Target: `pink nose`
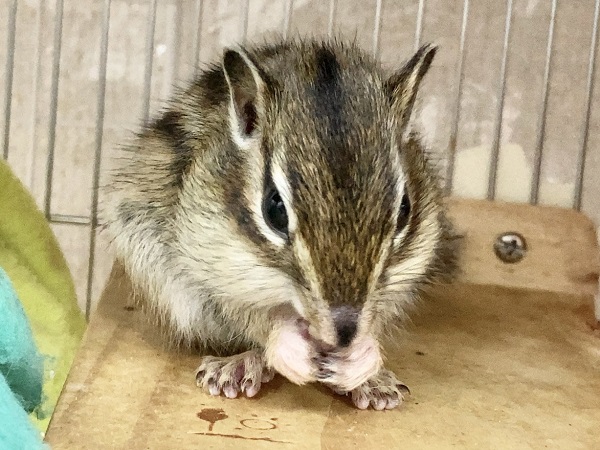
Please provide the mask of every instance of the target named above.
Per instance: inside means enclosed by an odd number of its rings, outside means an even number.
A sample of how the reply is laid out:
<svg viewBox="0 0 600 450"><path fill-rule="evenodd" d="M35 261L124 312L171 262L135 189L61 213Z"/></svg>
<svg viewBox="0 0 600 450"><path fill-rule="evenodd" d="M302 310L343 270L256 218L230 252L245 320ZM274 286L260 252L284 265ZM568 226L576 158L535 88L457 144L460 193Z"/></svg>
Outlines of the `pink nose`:
<svg viewBox="0 0 600 450"><path fill-rule="evenodd" d="M345 306L339 306L332 308L331 313L337 336L338 345L342 347L347 347L352 341L356 334L359 315L359 310L351 306L343 305Z"/></svg>

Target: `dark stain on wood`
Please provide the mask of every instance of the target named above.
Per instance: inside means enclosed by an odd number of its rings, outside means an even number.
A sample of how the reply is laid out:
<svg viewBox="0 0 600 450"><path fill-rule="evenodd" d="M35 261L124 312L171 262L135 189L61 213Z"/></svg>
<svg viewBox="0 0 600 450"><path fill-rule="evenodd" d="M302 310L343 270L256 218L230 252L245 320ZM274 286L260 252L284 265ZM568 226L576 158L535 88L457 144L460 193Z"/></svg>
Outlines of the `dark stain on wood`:
<svg viewBox="0 0 600 450"><path fill-rule="evenodd" d="M282 441L276 440L266 437L249 437L240 435L230 434L211 433L201 432L195 432L192 434L207 436L214 436L226 438L239 439L257 441L263 441L275 443L290 444L292 443L288 441Z"/></svg>
<svg viewBox="0 0 600 450"><path fill-rule="evenodd" d="M209 426L208 430L212 431L214 424L218 421L228 418L223 409L206 408L201 410L201 411L197 413L197 417L202 420L209 422Z"/></svg>

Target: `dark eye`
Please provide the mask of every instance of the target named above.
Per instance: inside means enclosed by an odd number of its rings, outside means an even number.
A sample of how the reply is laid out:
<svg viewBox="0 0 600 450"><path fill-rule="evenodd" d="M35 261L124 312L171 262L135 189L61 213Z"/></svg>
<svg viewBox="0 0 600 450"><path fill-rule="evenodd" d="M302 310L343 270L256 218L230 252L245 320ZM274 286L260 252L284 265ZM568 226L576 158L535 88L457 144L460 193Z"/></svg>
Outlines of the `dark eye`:
<svg viewBox="0 0 600 450"><path fill-rule="evenodd" d="M263 202L263 215L268 225L275 231L283 237L287 237L288 229L288 218L286 208L283 201L280 196L279 192L274 188L270 188L266 192Z"/></svg>
<svg viewBox="0 0 600 450"><path fill-rule="evenodd" d="M400 232L407 225L411 208L410 200L406 191L405 191L401 201L401 204L398 216L397 223L397 232Z"/></svg>

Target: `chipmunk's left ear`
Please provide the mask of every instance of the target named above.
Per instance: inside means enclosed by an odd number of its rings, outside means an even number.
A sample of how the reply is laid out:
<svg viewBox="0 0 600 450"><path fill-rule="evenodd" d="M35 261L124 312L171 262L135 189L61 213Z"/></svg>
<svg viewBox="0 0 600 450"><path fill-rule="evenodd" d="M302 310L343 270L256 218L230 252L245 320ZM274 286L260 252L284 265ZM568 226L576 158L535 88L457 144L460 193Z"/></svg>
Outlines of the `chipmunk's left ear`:
<svg viewBox="0 0 600 450"><path fill-rule="evenodd" d="M232 134L235 141L240 147L245 148L253 141L264 117L265 101L265 92L267 88L267 80L259 67L243 49L237 48L225 48L223 55L222 66L229 90L230 96L230 125Z"/></svg>
<svg viewBox="0 0 600 450"><path fill-rule="evenodd" d="M426 44L420 48L404 66L390 77L386 82L386 87L395 113L400 127L403 131L409 120L418 90L420 83L429 69L437 50L437 46Z"/></svg>

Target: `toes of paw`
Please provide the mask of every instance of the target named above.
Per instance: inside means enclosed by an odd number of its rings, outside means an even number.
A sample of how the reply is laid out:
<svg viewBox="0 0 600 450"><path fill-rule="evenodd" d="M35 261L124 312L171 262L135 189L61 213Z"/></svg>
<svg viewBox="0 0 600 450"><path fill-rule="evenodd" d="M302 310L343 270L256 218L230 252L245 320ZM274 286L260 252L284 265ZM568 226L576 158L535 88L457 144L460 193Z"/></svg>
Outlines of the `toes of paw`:
<svg viewBox="0 0 600 450"><path fill-rule="evenodd" d="M240 391L245 393L249 397L253 396L257 392L262 382L262 373L250 372L252 373L245 373L240 380L235 383L239 386Z"/></svg>
<svg viewBox="0 0 600 450"><path fill-rule="evenodd" d="M220 371L203 370L199 370L196 374L196 385L200 387L209 388L210 390L210 385L219 385L218 379L219 381Z"/></svg>
<svg viewBox="0 0 600 450"><path fill-rule="evenodd" d="M196 370L196 380L198 383L202 381L206 376L209 371L209 370L206 364L202 363Z"/></svg>
<svg viewBox="0 0 600 450"><path fill-rule="evenodd" d="M389 398L387 400L385 409L393 409L397 407L400 403L400 399L398 398Z"/></svg>
<svg viewBox="0 0 600 450"><path fill-rule="evenodd" d="M356 406L358 408L362 410L364 410L368 408L370 403L370 401L368 397L363 395L358 395L360 396L353 396L353 402Z"/></svg>
<svg viewBox="0 0 600 450"><path fill-rule="evenodd" d="M220 395L221 391L221 387L217 382L216 380L212 378L208 380L207 384L208 390L211 395L216 396Z"/></svg>
<svg viewBox="0 0 600 450"><path fill-rule="evenodd" d="M222 394L229 398L237 398L242 392L248 397L254 396L259 390L262 383L269 381L274 377L274 371L263 367L262 360L254 358L219 358L205 357L196 371L196 385L207 390L211 395L218 396Z"/></svg>
<svg viewBox="0 0 600 450"><path fill-rule="evenodd" d="M396 394L392 394L381 397L380 398L383 403L383 408L380 409L389 409L387 410L393 409L397 407L403 402L403 398L401 394L400 395Z"/></svg>
<svg viewBox="0 0 600 450"><path fill-rule="evenodd" d="M237 385L235 385L232 383L228 383L223 385L223 391L224 395L228 398L236 398L238 395L239 390Z"/></svg>
<svg viewBox="0 0 600 450"><path fill-rule="evenodd" d="M386 410L394 409L402 403L402 397L396 394L385 394L376 390L363 391L356 391L352 392L352 400L356 407L363 410L371 407L375 410Z"/></svg>
<svg viewBox="0 0 600 450"><path fill-rule="evenodd" d="M371 400L371 404L375 410L384 410L387 404L387 400L384 398L375 398Z"/></svg>
<svg viewBox="0 0 600 450"><path fill-rule="evenodd" d="M387 392L375 391L374 396L377 400L378 406L384 405L380 408L374 408L377 409L393 409L399 405L403 400L403 396L401 392Z"/></svg>
<svg viewBox="0 0 600 450"><path fill-rule="evenodd" d="M199 387L201 385L203 381L206 374L206 371L204 370L198 370L196 373L196 383Z"/></svg>
<svg viewBox="0 0 600 450"><path fill-rule="evenodd" d="M241 391L245 393L246 397L250 398L255 396L259 391L261 386L261 382L260 381L256 382L253 382L249 380L247 380L242 384Z"/></svg>

